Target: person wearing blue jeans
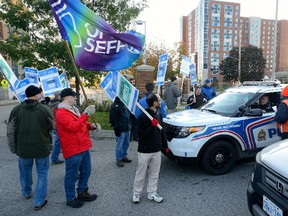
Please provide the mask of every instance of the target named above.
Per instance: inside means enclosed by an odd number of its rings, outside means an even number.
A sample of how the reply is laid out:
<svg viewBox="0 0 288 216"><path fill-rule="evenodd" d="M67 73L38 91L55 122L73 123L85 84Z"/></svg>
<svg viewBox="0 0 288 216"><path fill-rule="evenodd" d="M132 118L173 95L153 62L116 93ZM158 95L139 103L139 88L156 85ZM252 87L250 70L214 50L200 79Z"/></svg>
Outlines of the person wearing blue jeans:
<svg viewBox="0 0 288 216"><path fill-rule="evenodd" d="M32 190L32 182L33 184L32 175L32 169L34 161L35 160L37 176L37 184L35 190L34 202L34 206L41 206L43 203L43 199L45 203L45 198L47 194L48 171L49 169L49 155L48 157L35 158L35 159L31 158L27 158L19 157L18 161L19 163L19 169L20 175L19 177L23 196L27 199L31 198Z"/></svg>
<svg viewBox="0 0 288 216"><path fill-rule="evenodd" d="M128 132L121 132L120 136L117 136L116 139L116 152L115 150L116 157L116 161L122 161L123 158L127 158L130 139L130 131L126 131Z"/></svg>
<svg viewBox="0 0 288 216"><path fill-rule="evenodd" d="M91 171L91 160L89 151L92 147L92 143L89 132L91 130L97 130L98 125L88 122L88 118L95 113L95 105L91 105L87 106L82 114L81 114L79 109L76 107L77 95L71 88L66 88L61 91L60 95L62 100L57 109L55 109L55 115L57 131L60 141L62 152L65 159L65 176L64 183L66 198L66 205L75 208L79 208L83 206L84 202L90 202L97 199L97 195L88 193L88 182ZM77 191L78 197L76 194L76 182L77 184ZM77 182L78 172L79 176L78 183Z"/></svg>
<svg viewBox="0 0 288 216"><path fill-rule="evenodd" d="M60 164L64 162L64 161L59 159L60 151L60 143L57 131L55 128L52 132L55 134L55 137L53 145L51 157L52 165ZM53 115L55 111L55 109L57 109L61 101L61 99L60 95L61 91L56 91L54 94L54 98L50 101L48 105L52 111ZM51 136L52 138L52 135Z"/></svg>
<svg viewBox="0 0 288 216"><path fill-rule="evenodd" d="M66 167L65 169L66 173L64 183L66 196L66 200L72 200L76 197L75 188L75 181L76 183L78 177L78 173L80 173L77 190L77 193L80 194L85 191L88 190L88 182L91 172L91 160L90 153L87 149L87 151L77 154L65 159Z"/></svg>
<svg viewBox="0 0 288 216"><path fill-rule="evenodd" d="M114 101L114 102L111 107L110 112L110 117L109 115L111 126L113 127L116 138L116 165L119 167L124 167L123 161L124 162L129 163L133 161L131 160L127 157L130 140L131 118L132 115L128 109L120 99L117 95Z"/></svg>
<svg viewBox="0 0 288 216"><path fill-rule="evenodd" d="M15 146L16 152L11 152L17 154L18 158L19 176L22 194L26 199L30 199L32 196L32 186L33 182L32 177L32 173L34 161L36 165L37 181L34 197L34 210L39 210L47 204L46 196L47 192L47 182L49 165L50 145L50 137L49 135L54 126L54 117L49 107L40 103L41 95L40 89L35 86L31 85L26 88L25 93L28 99L13 108L10 114L8 121L7 129L11 127L8 125L14 124L11 134L15 136L8 137L9 143L13 142Z"/></svg>
<svg viewBox="0 0 288 216"><path fill-rule="evenodd" d="M64 161L59 159L60 151L61 151L60 146L60 142L56 128L55 130L53 130L54 135L55 133L55 137L52 150L51 157L52 165L60 164L64 162Z"/></svg>

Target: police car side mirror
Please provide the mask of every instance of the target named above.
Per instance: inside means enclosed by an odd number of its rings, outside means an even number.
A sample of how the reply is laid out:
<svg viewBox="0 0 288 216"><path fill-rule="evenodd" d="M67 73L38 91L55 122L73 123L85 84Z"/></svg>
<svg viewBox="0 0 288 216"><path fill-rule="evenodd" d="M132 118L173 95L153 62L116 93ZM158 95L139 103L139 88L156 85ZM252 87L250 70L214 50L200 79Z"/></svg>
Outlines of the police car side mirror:
<svg viewBox="0 0 288 216"><path fill-rule="evenodd" d="M245 110L245 111L243 115L246 116L255 116L253 117L258 116L262 116L262 114L263 114L261 109L249 109Z"/></svg>

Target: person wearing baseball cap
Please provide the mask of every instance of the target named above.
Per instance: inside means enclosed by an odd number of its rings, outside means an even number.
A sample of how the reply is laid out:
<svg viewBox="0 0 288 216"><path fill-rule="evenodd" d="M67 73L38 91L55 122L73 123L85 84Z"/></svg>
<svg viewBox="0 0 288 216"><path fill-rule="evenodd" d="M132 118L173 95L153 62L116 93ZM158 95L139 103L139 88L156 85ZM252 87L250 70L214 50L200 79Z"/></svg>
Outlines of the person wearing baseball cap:
<svg viewBox="0 0 288 216"><path fill-rule="evenodd" d="M277 123L277 127L280 133L281 139L283 140L288 138L288 84L282 91L282 101L278 106L276 114L274 118Z"/></svg>
<svg viewBox="0 0 288 216"><path fill-rule="evenodd" d="M51 111L48 106L44 105L39 102L41 98L41 90L35 86L31 85L26 88L25 92L27 99L20 104L13 108L10 114L7 127L7 134L8 140L14 139L15 149L14 153L18 155L18 163L20 175L20 182L22 194L26 199L30 199L32 196L32 192L33 176L32 178L33 163L36 163L37 182L34 194L34 210L39 210L44 207L47 203L46 197L47 193L48 174L50 149L50 141L49 132L54 128L54 118ZM9 131L12 135L8 137L8 128L10 128L11 124L14 124L13 131Z"/></svg>
<svg viewBox="0 0 288 216"><path fill-rule="evenodd" d="M82 114L76 106L77 94L70 88L66 88L61 91L60 95L62 100L55 112L56 127L58 134L63 155L65 159L65 177L64 184L66 196L66 205L74 208L78 208L82 207L84 202L88 202L96 200L97 196L96 194L90 194L88 191L88 182L91 172L91 163L90 150L92 146L92 142L88 131L98 129L98 127L93 123L88 122L89 116L94 114L95 110L95 105L89 105ZM78 196L76 194L75 186L77 181L78 173L79 173L77 192Z"/></svg>

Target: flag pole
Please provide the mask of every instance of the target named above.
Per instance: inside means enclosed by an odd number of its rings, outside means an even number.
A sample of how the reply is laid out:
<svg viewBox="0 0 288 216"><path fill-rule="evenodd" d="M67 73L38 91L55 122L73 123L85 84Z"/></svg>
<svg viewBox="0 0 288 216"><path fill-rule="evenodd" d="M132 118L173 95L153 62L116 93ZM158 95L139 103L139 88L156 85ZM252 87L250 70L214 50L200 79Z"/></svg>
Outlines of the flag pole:
<svg viewBox="0 0 288 216"><path fill-rule="evenodd" d="M69 44L65 39L65 42L66 48L69 54L69 56L71 60L75 74L80 86L82 91L84 95L86 107L87 106L89 105L89 102L83 86L81 82L77 67L74 60L72 53L69 46ZM95 119L93 115L89 116L92 118L93 123L95 123L96 125L96 123Z"/></svg>

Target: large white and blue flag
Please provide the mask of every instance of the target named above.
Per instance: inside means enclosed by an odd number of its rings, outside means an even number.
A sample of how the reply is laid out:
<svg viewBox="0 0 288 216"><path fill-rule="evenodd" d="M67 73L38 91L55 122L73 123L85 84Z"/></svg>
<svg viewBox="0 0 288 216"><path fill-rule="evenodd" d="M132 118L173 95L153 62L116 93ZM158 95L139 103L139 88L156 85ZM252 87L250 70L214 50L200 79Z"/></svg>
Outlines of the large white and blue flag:
<svg viewBox="0 0 288 216"><path fill-rule="evenodd" d="M168 53L161 55L159 59L158 69L156 81L156 86L164 85L166 72L167 68L168 60Z"/></svg>
<svg viewBox="0 0 288 216"><path fill-rule="evenodd" d="M0 55L0 71L12 87L14 89L15 89L19 82L18 78L17 77L14 73L13 71L5 60L1 54Z"/></svg>

